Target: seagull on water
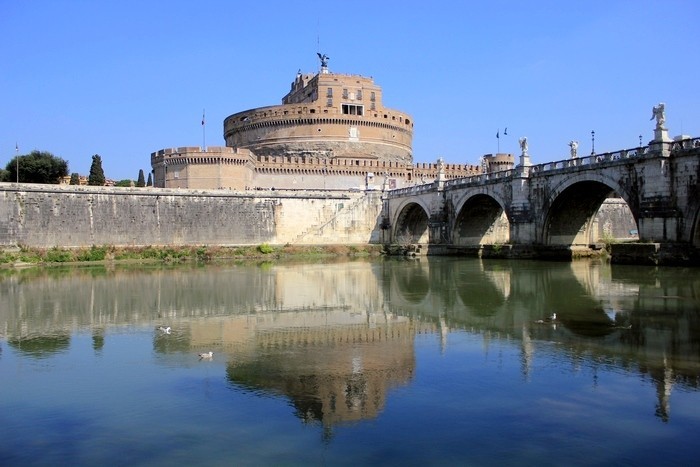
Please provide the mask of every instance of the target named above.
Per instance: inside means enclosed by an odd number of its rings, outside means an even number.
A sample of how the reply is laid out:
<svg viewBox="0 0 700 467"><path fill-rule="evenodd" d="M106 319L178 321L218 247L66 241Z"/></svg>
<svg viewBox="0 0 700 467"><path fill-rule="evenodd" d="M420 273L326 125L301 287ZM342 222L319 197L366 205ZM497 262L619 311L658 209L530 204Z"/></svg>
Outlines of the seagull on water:
<svg viewBox="0 0 700 467"><path fill-rule="evenodd" d="M556 313L551 313L553 314L549 317L543 320L542 319L534 321L537 323L541 324L548 323L552 323L556 321L557 321L557 317Z"/></svg>
<svg viewBox="0 0 700 467"><path fill-rule="evenodd" d="M211 359L213 356L213 352L211 351L208 352L199 354L199 358L200 360L205 359Z"/></svg>
<svg viewBox="0 0 700 467"><path fill-rule="evenodd" d="M165 327L161 326L160 325L159 330L162 332L166 334L170 334L171 332L171 327L169 326Z"/></svg>

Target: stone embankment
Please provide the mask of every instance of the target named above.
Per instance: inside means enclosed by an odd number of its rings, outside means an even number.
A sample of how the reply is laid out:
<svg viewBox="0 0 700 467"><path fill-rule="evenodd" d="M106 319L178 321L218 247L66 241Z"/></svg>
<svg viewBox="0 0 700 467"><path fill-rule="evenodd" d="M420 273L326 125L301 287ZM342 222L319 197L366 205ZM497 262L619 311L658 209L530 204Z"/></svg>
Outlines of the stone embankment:
<svg viewBox="0 0 700 467"><path fill-rule="evenodd" d="M0 187L0 248L16 247L45 248L59 247L76 248L97 245L126 246L191 245L217 245L222 246L272 244L312 244L316 245L381 243L378 221L381 211L381 194L344 191L268 191L251 193L225 190L176 190L144 188L93 187L3 183Z"/></svg>

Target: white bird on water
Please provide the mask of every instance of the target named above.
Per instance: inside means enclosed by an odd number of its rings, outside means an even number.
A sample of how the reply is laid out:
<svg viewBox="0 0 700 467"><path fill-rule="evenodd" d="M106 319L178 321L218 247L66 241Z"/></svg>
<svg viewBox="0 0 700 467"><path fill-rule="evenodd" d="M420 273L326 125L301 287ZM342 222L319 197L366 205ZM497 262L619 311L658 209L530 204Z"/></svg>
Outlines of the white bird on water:
<svg viewBox="0 0 700 467"><path fill-rule="evenodd" d="M205 359L211 359L213 356L213 352L211 351L208 352L199 354L199 358L200 360Z"/></svg>
<svg viewBox="0 0 700 467"><path fill-rule="evenodd" d="M552 315L544 320L541 319L534 322L542 324L545 323L552 323L557 321L557 317L556 313L552 313Z"/></svg>
<svg viewBox="0 0 700 467"><path fill-rule="evenodd" d="M169 326L165 327L161 326L160 325L159 330L162 332L166 334L170 334L171 332L171 327Z"/></svg>

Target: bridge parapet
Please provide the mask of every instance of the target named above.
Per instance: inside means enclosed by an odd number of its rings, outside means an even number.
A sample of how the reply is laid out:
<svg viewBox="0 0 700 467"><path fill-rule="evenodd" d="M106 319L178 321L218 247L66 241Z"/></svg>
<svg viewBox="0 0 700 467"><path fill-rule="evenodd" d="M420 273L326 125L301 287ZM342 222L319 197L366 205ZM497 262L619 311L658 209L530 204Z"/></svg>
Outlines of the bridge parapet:
<svg viewBox="0 0 700 467"><path fill-rule="evenodd" d="M700 149L700 138L687 138L678 141L674 141L671 145L671 152L694 149Z"/></svg>
<svg viewBox="0 0 700 467"><path fill-rule="evenodd" d="M599 154L594 154L583 157L573 158L534 165L530 168L532 173L539 173L567 168L571 168L583 166L603 165L606 163L643 156L651 152L649 146L640 147Z"/></svg>
<svg viewBox="0 0 700 467"><path fill-rule="evenodd" d="M473 185L484 184L490 182L502 181L506 179L512 178L516 171L515 168L501 171L485 173L468 177L449 180L445 181L445 187L454 188L469 185Z"/></svg>
<svg viewBox="0 0 700 467"><path fill-rule="evenodd" d="M431 191L435 191L437 186L436 182L429 183L391 190L387 193L389 197L399 197L414 196L422 194Z"/></svg>

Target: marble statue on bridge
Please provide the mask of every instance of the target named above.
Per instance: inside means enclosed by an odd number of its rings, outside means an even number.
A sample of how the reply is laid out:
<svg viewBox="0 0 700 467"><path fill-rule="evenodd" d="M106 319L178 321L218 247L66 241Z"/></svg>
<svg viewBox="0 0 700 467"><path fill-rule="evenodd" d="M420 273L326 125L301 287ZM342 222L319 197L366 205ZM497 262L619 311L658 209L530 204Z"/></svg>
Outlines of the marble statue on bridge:
<svg viewBox="0 0 700 467"><path fill-rule="evenodd" d="M656 129L665 129L665 103L659 103L658 105L653 107L651 120L656 119Z"/></svg>
<svg viewBox="0 0 700 467"><path fill-rule="evenodd" d="M527 137L521 137L519 140L519 142L521 150L523 156L527 155L528 147Z"/></svg>
<svg viewBox="0 0 700 467"><path fill-rule="evenodd" d="M568 145L570 146L570 154L572 159L578 158L577 157L578 141L571 140Z"/></svg>

